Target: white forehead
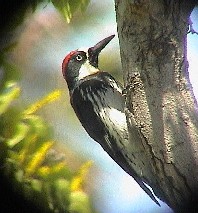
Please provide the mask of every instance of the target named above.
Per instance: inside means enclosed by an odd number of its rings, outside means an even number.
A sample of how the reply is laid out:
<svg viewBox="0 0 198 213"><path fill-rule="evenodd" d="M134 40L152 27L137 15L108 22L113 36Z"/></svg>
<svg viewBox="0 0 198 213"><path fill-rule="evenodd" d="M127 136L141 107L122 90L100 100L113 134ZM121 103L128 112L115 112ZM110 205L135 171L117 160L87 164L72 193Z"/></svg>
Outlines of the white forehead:
<svg viewBox="0 0 198 213"><path fill-rule="evenodd" d="M82 47L77 49L78 51L82 51L88 53L88 49L90 49L86 47Z"/></svg>

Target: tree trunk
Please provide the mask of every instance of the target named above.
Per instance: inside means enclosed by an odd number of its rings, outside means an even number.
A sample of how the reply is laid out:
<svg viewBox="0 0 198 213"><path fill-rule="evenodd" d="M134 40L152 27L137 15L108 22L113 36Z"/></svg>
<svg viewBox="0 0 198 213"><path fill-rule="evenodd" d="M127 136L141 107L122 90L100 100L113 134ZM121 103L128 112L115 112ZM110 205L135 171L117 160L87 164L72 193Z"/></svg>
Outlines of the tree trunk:
<svg viewBox="0 0 198 213"><path fill-rule="evenodd" d="M130 135L130 141L133 145L138 167L135 168L137 172L152 188L157 196L165 202L174 210L180 212L185 211L189 203L196 199L198 189L198 110L196 101L194 97L188 75L188 63L186 57L186 42L188 27L188 19L197 1L191 0L115 0L115 4L120 45L121 58L125 84L126 106L126 113Z"/></svg>

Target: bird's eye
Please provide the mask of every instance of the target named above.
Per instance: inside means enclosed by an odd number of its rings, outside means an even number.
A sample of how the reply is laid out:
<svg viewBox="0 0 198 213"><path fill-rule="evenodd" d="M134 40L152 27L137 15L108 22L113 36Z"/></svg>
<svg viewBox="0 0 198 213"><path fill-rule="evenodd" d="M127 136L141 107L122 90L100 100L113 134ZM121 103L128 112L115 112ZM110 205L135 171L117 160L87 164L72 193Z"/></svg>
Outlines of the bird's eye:
<svg viewBox="0 0 198 213"><path fill-rule="evenodd" d="M80 55L77 55L76 58L77 61L80 61L84 58Z"/></svg>

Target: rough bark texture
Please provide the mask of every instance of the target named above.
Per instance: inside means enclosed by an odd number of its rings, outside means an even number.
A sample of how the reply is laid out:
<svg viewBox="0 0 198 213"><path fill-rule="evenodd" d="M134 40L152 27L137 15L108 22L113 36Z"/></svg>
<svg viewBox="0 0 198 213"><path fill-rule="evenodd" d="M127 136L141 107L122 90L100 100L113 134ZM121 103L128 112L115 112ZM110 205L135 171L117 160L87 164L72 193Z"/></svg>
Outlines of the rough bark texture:
<svg viewBox="0 0 198 213"><path fill-rule="evenodd" d="M130 142L134 144L134 154L137 160L137 172L153 189L156 195L168 204L173 209L179 212L186 211L184 208L194 199L195 201L198 190L198 115L197 104L194 98L188 75L188 64L186 58L186 40L188 28L188 18L195 5L196 0L115 0L115 4L118 28L118 32L122 64L126 89L126 112L130 135Z"/></svg>

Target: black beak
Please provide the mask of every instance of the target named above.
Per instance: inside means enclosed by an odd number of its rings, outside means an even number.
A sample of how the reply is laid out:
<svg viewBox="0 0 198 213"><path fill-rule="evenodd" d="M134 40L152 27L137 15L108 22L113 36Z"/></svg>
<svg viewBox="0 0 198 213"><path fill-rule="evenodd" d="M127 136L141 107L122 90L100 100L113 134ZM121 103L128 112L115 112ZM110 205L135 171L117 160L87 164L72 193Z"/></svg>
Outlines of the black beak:
<svg viewBox="0 0 198 213"><path fill-rule="evenodd" d="M98 58L99 54L109 42L113 39L115 35L112 35L104 39L99 42L94 46L88 49L89 60L91 64L92 65L97 68L98 66Z"/></svg>

